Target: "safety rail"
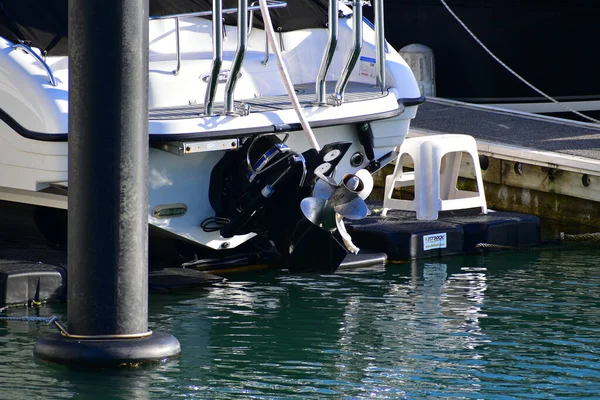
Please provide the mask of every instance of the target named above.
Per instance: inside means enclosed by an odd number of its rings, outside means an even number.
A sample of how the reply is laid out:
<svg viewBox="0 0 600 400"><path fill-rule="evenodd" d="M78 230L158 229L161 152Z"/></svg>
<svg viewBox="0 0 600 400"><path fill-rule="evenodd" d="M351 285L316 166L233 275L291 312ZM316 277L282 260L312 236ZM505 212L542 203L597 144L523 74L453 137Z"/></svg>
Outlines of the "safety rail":
<svg viewBox="0 0 600 400"><path fill-rule="evenodd" d="M354 38L352 51L349 55L345 66L336 85L334 93L330 97L332 103L337 106L341 105L343 102L343 97L351 75L359 59L363 44L363 13L362 8L364 0L353 0L353 28Z"/></svg>
<svg viewBox="0 0 600 400"><path fill-rule="evenodd" d="M225 113L229 115L234 113L234 98L233 93L235 89L241 68L246 54L248 38L248 0L238 0L238 24L237 47L230 73L225 86Z"/></svg>
<svg viewBox="0 0 600 400"><path fill-rule="evenodd" d="M339 32L339 19L338 15L339 11L339 0L330 0L329 9L328 23L329 39L323 56L316 83L316 92L317 96L316 101L318 105L326 105L326 77L329 70L337 47Z"/></svg>
<svg viewBox="0 0 600 400"><path fill-rule="evenodd" d="M248 33L247 34L249 38L251 34L253 29L253 23L254 11L252 8L258 5L260 1L255 1L249 6L250 13L248 29ZM265 55L263 61L260 63L264 66L265 66L267 65L270 57L269 50L269 41L267 36L265 33Z"/></svg>
<svg viewBox="0 0 600 400"><path fill-rule="evenodd" d="M381 87L382 91L386 89L386 46L385 37L384 14L384 0L375 0L374 8L376 43L376 54L377 80L376 84Z"/></svg>
<svg viewBox="0 0 600 400"><path fill-rule="evenodd" d="M252 31L252 24L255 11L261 11L257 0L248 5L248 0L238 0L238 8L223 9L222 0L214 0L212 11L203 11L150 17L150 20L175 19L176 39L177 65L172 74L178 75L181 68L180 25L180 17L205 17L212 16L213 22L212 32L213 40L213 61L210 74L206 80L208 84L204 102L205 108L205 115L213 115L217 86L223 76L221 69L223 61L223 45L224 15L238 13L238 44L231 71L228 70L225 93L225 113L230 114L234 113L234 92L247 48L248 38ZM329 32L327 45L321 63L316 82L316 104L321 105L332 104L338 106L343 104L344 96L350 77L358 62L363 45L363 13L362 8L364 4L370 4L369 0L348 0L342 2L353 7L353 33L354 37L353 46L338 80L333 94L328 98L326 92L326 78L332 63L339 39L339 0L330 0L329 5L328 30ZM373 0L374 6L376 42L376 85L384 91L386 87L386 45L384 33L384 0ZM287 7L287 1L268 0L268 8L274 9ZM33 55L45 65L52 83L54 81L52 73L43 60L30 49ZM265 57L262 64L266 65L269 60L269 43L266 39L265 52Z"/></svg>
<svg viewBox="0 0 600 400"><path fill-rule="evenodd" d="M222 15L234 14L238 12L238 8L229 8L223 9L223 5L222 1L213 1L213 9L210 11L199 11L187 13L177 14L161 15L150 17L150 21L165 19L175 19L175 45L177 52L177 66L173 71L173 75L178 75L181 68L181 59L180 36L179 22L182 17L210 17L216 14L221 15L221 30L225 29L222 19ZM248 35L250 35L252 28L252 23L254 11L260 11L260 7L256 1L246 10L250 12ZM287 2L276 0L269 0L269 8L283 8L287 7ZM215 4L220 2L220 12L215 13ZM264 57L268 61L268 55ZM213 34L213 42L215 36Z"/></svg>
<svg viewBox="0 0 600 400"><path fill-rule="evenodd" d="M50 67L41 56L36 53L31 47L24 43L17 43L12 46L13 49L19 49L32 56L39 62L46 71L49 79L49 83L53 86L57 86L56 80Z"/></svg>
<svg viewBox="0 0 600 400"><path fill-rule="evenodd" d="M177 62L176 69L172 71L174 75L178 75L180 71L181 67L181 61L180 40L180 18L175 16L176 41L176 52Z"/></svg>
<svg viewBox="0 0 600 400"><path fill-rule="evenodd" d="M338 16L339 12L338 1L330 0L329 9L329 38L321 64L316 85L317 98L316 103L320 105L331 104L338 106L342 104L345 91L352 73L359 58L363 43L363 20L362 5L371 3L366 0L358 0L344 1L344 5L353 6L353 22L354 44L345 66L336 85L334 93L329 97L329 101L325 101L326 93L326 86L325 82L338 42L339 23ZM376 85L384 91L386 87L386 48L384 18L384 0L374 0L374 4L376 44Z"/></svg>
<svg viewBox="0 0 600 400"><path fill-rule="evenodd" d="M212 30L213 46L213 55L211 71L207 81L207 86L205 94L204 108L204 114L208 116L213 114L214 103L223 59L223 37L222 33L223 25L223 7L222 0L215 1L213 0L213 8L212 12L213 18Z"/></svg>

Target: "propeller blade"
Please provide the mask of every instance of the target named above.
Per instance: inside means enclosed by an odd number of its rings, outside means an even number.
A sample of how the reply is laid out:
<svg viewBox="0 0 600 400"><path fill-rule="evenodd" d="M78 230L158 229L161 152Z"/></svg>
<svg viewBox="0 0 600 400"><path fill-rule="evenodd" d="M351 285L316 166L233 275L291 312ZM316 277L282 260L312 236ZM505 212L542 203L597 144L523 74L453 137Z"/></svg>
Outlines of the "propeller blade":
<svg viewBox="0 0 600 400"><path fill-rule="evenodd" d="M329 231L332 231L336 229L335 216L335 212L332 207L328 206L327 200L315 197L309 197L302 200L300 206L301 210L305 217L315 225Z"/></svg>
<svg viewBox="0 0 600 400"><path fill-rule="evenodd" d="M320 172L316 170L315 171L315 175L321 180L325 182L334 187L337 187L338 185L338 184L335 180L328 176L327 176Z"/></svg>
<svg viewBox="0 0 600 400"><path fill-rule="evenodd" d="M333 208L335 212L346 218L354 220L359 220L364 218L368 215L369 211L367 206L363 199L356 197L349 202L337 205Z"/></svg>
<svg viewBox="0 0 600 400"><path fill-rule="evenodd" d="M374 181L372 175L369 171L365 169L360 169L362 170L357 171L355 175L363 182L364 188L360 192L358 196L364 200L370 195L373 189L374 185Z"/></svg>
<svg viewBox="0 0 600 400"><path fill-rule="evenodd" d="M329 199L334 192L335 188L335 187L323 180L320 179L315 183L313 191L313 196L316 197L323 199Z"/></svg>

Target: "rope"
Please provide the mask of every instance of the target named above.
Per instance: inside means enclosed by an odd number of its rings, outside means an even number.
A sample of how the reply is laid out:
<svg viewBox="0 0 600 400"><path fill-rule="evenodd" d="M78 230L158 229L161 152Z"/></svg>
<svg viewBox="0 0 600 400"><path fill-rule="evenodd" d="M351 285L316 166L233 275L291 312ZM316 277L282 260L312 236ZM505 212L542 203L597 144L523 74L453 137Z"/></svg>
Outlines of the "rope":
<svg viewBox="0 0 600 400"><path fill-rule="evenodd" d="M54 321L58 321L58 317L54 316L49 317L29 316L0 316L0 320L9 321L35 322L44 322L48 324L51 324L56 322Z"/></svg>
<svg viewBox="0 0 600 400"><path fill-rule="evenodd" d="M266 0L259 0L259 3L264 24L265 33L275 54L279 71L285 87L291 100L294 109L299 119L307 140L310 146L318 151L321 149L315 136L307 120L302 111L302 107L298 99L287 69L285 65L281 51L277 45L276 40L276 35L272 23L267 2Z"/></svg>
<svg viewBox="0 0 600 400"><path fill-rule="evenodd" d="M600 242L600 233L591 233L572 235L561 232L556 239L562 241L596 242Z"/></svg>
<svg viewBox="0 0 600 400"><path fill-rule="evenodd" d="M520 251L535 251L558 250L564 250L569 248L569 246L559 246L537 247L524 247L518 246L502 245L487 243L478 243L475 247L482 250L497 250Z"/></svg>
<svg viewBox="0 0 600 400"><path fill-rule="evenodd" d="M138 339L148 337L152 335L152 331L142 332L144 333L126 334L89 335L78 335L69 333L64 325L62 324L57 316L46 317L32 316L0 316L0 321L38 322L44 322L48 324L54 324L57 328L62 336L72 339L87 340L103 340L126 339ZM8 307L2 307L0 312L4 311Z"/></svg>
<svg viewBox="0 0 600 400"><path fill-rule="evenodd" d="M448 5L445 0L440 0L441 2L450 13L458 22L480 46L495 60L517 78L536 92L550 101L562 107L566 110L594 123L600 123L600 120L591 117L575 110L556 100L527 81L495 55L466 25L454 12Z"/></svg>
<svg viewBox="0 0 600 400"><path fill-rule="evenodd" d="M487 243L479 243L475 246L477 249L488 250L501 250L524 251L536 251L559 250L566 250L575 249L583 246L592 244L600 241L600 233L596 233L576 234L574 235L561 232L554 241L546 242L546 246L539 247L526 247L502 245Z"/></svg>

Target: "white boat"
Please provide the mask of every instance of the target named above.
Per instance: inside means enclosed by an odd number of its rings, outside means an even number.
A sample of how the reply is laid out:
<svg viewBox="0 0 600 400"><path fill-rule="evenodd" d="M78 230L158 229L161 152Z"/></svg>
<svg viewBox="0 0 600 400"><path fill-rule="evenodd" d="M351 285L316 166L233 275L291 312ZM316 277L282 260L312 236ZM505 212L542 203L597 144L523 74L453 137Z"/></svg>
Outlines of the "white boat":
<svg viewBox="0 0 600 400"><path fill-rule="evenodd" d="M369 194L366 176L393 160L423 99L411 70L395 50L385 44L382 31L362 19L362 1L355 0L353 9L341 1L323 2L319 0L269 1L270 13L277 34L277 50L267 45L267 35L257 1L244 10L224 8L219 2L193 0L151 1L149 28L149 202L148 217L152 234L179 239L198 247L226 253L260 235L281 249L291 242L299 220L303 218L300 202L313 194L316 181L336 184L358 173L366 185L361 195ZM67 160L69 65L66 42L67 0L40 1L26 0L2 5L0 35L0 198L5 205L18 203L34 207L38 228L58 244L59 219L66 217L68 185ZM319 149L314 150L289 97L276 58L279 51L301 105L300 112L312 127ZM356 217L350 209L344 216Z"/></svg>

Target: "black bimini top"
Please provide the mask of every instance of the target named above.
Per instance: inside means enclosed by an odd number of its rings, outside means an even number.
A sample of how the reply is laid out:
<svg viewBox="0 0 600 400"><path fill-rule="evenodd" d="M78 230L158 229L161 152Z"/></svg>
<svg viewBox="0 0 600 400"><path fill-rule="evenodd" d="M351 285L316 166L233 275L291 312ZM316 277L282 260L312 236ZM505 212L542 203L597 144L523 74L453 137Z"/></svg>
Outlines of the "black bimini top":
<svg viewBox="0 0 600 400"><path fill-rule="evenodd" d="M39 48L48 55L54 56L67 55L68 51L67 37L68 33L68 0L0 0L0 36L14 42L28 42L33 46ZM328 8L326 0L287 0L287 8L271 9L271 17L275 26L283 31L311 28L326 28ZM212 0L150 0L150 16L158 16L212 10ZM254 26L260 29L264 26L259 12L254 14ZM223 8L237 8L237 0L223 0ZM232 25L236 24L237 14L230 14L225 16L225 22Z"/></svg>

